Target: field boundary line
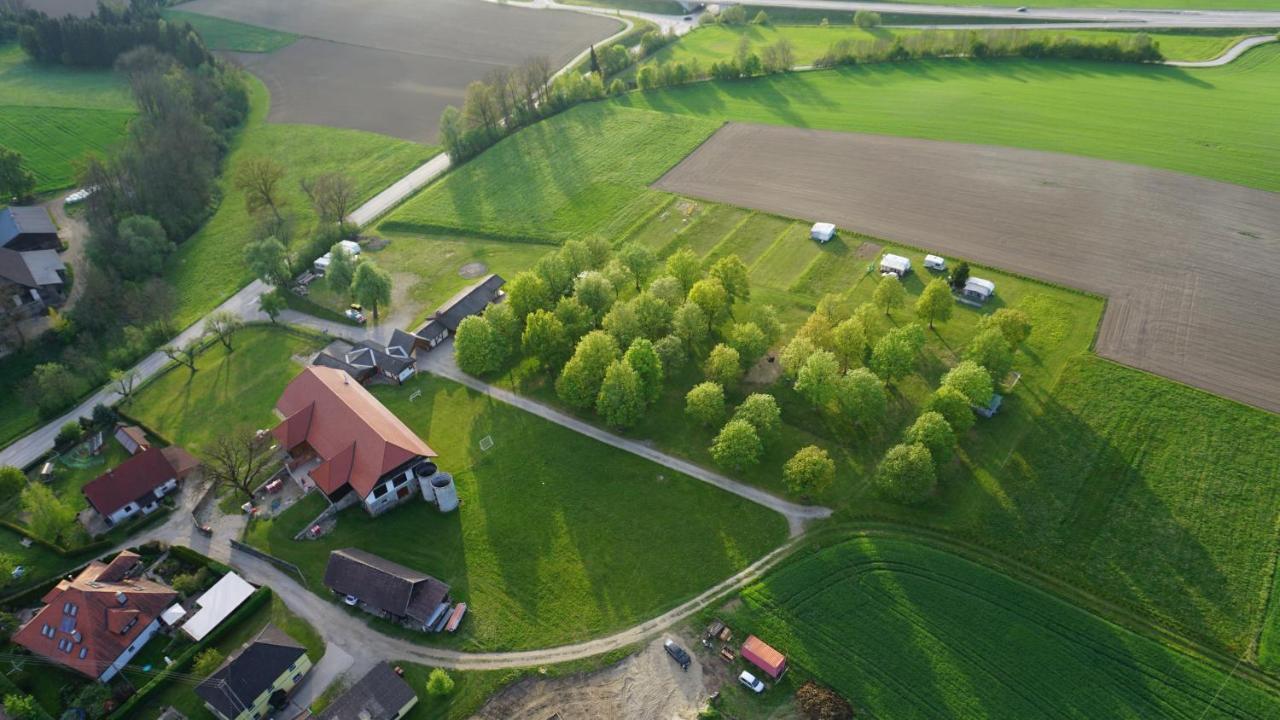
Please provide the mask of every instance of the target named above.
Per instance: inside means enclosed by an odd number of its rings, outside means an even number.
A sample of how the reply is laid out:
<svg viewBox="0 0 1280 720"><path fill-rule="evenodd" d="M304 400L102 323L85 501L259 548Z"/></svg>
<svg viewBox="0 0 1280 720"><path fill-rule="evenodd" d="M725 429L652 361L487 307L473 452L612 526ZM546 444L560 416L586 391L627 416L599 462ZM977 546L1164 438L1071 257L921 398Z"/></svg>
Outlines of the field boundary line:
<svg viewBox="0 0 1280 720"><path fill-rule="evenodd" d="M758 214L755 210L750 210L741 220L736 223L714 244L708 250L703 262L717 260L732 253L719 254L718 251L724 246L734 237L743 226ZM750 267L747 272L750 273Z"/></svg>

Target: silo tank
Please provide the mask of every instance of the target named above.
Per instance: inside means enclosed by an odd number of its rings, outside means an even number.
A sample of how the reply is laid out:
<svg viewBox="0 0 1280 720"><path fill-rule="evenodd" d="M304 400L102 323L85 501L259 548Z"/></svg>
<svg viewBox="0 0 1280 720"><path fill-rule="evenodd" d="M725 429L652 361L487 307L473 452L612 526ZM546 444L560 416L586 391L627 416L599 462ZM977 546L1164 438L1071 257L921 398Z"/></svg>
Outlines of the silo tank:
<svg viewBox="0 0 1280 720"><path fill-rule="evenodd" d="M456 488L451 475L445 472L439 472L430 479L430 484L434 492L436 502L441 512L450 512L456 509L459 504Z"/></svg>

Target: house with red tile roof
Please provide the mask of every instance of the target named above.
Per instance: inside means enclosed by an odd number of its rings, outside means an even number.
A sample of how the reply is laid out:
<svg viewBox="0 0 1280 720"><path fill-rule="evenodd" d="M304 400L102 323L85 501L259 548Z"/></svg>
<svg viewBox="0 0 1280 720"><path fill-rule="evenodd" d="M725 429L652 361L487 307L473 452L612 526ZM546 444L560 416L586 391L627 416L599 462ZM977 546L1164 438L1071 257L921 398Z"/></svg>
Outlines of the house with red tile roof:
<svg viewBox="0 0 1280 720"><path fill-rule="evenodd" d="M124 550L108 563L93 561L73 579L61 581L42 598L43 607L13 635L13 641L35 654L101 682L108 682L132 659L160 628L160 614L179 596L172 589L158 583L136 577L141 572L141 557L134 553Z"/></svg>
<svg viewBox="0 0 1280 720"><path fill-rule="evenodd" d="M276 411L285 419L271 431L279 445L290 456L287 465L293 477L306 488L316 487L335 502L354 493L369 513L377 515L412 497L417 491L418 479L434 473L437 467L429 461L437 454L362 386L342 370L312 365L291 381L276 404Z"/></svg>
<svg viewBox="0 0 1280 720"><path fill-rule="evenodd" d="M101 515L110 527L138 513L148 514L157 509L162 498L177 489L179 474L170 460L170 455L161 448L146 448L84 486L82 492L91 507Z"/></svg>

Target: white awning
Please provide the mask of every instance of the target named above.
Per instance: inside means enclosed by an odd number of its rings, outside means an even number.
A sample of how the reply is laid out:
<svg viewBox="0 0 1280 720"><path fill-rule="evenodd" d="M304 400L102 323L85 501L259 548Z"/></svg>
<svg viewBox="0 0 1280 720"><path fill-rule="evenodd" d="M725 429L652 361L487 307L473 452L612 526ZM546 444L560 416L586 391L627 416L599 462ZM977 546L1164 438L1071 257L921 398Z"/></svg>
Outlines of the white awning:
<svg viewBox="0 0 1280 720"><path fill-rule="evenodd" d="M910 270L911 264L908 258L889 253L885 253L879 266L883 269L889 269L897 272L901 274Z"/></svg>
<svg viewBox="0 0 1280 720"><path fill-rule="evenodd" d="M168 626L172 627L187 614L185 609L179 604L174 604L162 613L161 620Z"/></svg>
<svg viewBox="0 0 1280 720"><path fill-rule="evenodd" d="M197 605L201 607L181 628L195 640L199 641L225 619L253 594L255 588L234 572L229 572L197 600Z"/></svg>

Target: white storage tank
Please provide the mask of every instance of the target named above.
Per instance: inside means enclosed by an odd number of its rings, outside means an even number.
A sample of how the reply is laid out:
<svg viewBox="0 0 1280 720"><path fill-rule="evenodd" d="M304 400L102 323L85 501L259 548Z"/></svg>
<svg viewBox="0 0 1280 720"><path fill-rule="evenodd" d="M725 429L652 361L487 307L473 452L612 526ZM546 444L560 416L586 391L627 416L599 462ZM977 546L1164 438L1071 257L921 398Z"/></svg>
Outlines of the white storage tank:
<svg viewBox="0 0 1280 720"><path fill-rule="evenodd" d="M423 498L428 502L435 502L435 492L429 480L438 473L438 469L436 465L429 461L425 461L414 467L414 474L418 481Z"/></svg>
<svg viewBox="0 0 1280 720"><path fill-rule="evenodd" d="M444 472L438 472L430 479L429 483L432 487L438 508L442 512L450 512L458 508L459 502L455 485L451 474Z"/></svg>

